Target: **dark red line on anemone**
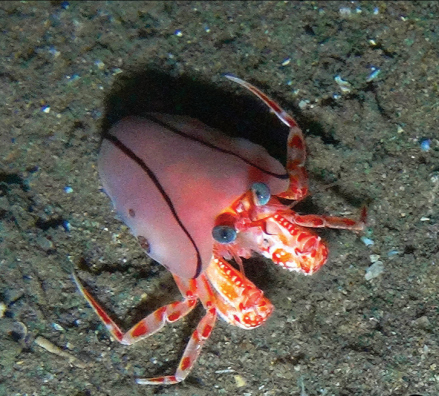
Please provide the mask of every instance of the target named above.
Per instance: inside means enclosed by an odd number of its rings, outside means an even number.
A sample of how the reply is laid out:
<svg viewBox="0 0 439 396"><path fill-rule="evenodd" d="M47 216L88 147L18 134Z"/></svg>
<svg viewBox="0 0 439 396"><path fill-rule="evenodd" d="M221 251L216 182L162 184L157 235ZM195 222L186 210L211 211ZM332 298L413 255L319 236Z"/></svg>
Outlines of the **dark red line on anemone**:
<svg viewBox="0 0 439 396"><path fill-rule="evenodd" d="M174 206L170 198L159 181L157 176L155 174L140 157L135 154L131 149L121 142L118 138L113 135L107 133L102 137L113 144L125 154L139 165L142 169L150 178L153 182L156 187L159 191L169 208L173 216L176 221L188 238L193 246L195 250L197 259L196 268L195 274L193 278L196 278L200 275L202 268L201 256L197 246L193 238L180 219Z"/></svg>
<svg viewBox="0 0 439 396"><path fill-rule="evenodd" d="M288 179L289 177L288 173L283 174L279 174L266 170L235 153L232 151L218 147L213 144L207 142L200 139L187 134L160 120L150 114L143 117L146 118L175 133L183 137L197 142L210 148L226 154L234 156L240 159L247 164L259 170L264 173L277 178L282 179Z"/></svg>

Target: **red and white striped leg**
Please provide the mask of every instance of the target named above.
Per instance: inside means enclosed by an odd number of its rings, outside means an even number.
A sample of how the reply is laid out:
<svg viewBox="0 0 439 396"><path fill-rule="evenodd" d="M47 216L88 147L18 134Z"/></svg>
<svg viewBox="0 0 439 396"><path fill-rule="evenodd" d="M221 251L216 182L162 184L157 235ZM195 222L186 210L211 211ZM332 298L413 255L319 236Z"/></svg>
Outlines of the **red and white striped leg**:
<svg viewBox="0 0 439 396"><path fill-rule="evenodd" d="M157 332L167 323L172 323L180 319L189 313L196 305L198 298L196 294L196 284L195 280L188 280L184 285L182 281L178 286L182 294L185 299L182 301L174 302L158 309L140 321L124 334L118 326L95 300L88 291L84 288L75 274L72 275L78 288L98 316L105 325L112 336L123 345L131 345Z"/></svg>
<svg viewBox="0 0 439 396"><path fill-rule="evenodd" d="M290 183L288 189L284 192L278 195L278 197L297 201L304 199L308 194L308 177L305 168L306 153L304 137L300 128L296 125L291 127L288 138L287 149L287 163L286 167L288 172Z"/></svg>
<svg viewBox="0 0 439 396"><path fill-rule="evenodd" d="M158 309L140 321L124 334L118 326L82 285L76 275L72 274L75 282L79 290L115 339L125 345L130 345L150 336L158 331L167 323L172 323L180 319L189 313L195 306L198 300L197 291L197 280L192 279L184 280L175 277L178 286L185 300L169 304ZM149 380L145 379L138 380L139 383L150 383L154 384L165 383L175 383L184 379L192 367L195 360L198 355L200 347L208 336L215 320L216 316L215 309L211 309L208 313L202 320L192 336L191 340L185 352L175 375L167 377L162 377Z"/></svg>
<svg viewBox="0 0 439 396"><path fill-rule="evenodd" d="M169 376L165 376L147 379L140 378L136 379L136 383L143 385L168 385L175 384L184 380L192 369L199 355L204 344L209 337L213 328L214 327L217 315L215 308L209 308L206 314L202 319L193 333L180 361L179 365L174 375Z"/></svg>
<svg viewBox="0 0 439 396"><path fill-rule="evenodd" d="M147 379L141 378L136 379L137 384L154 385L168 385L175 384L184 380L192 369L199 355L204 344L209 337L212 331L216 321L217 313L214 303L215 298L204 274L203 274L195 280L184 280L175 275L173 275L176 282L180 289L184 288L186 282L196 282L197 294L201 299L206 309L206 315L202 318L194 332L192 334L188 344L183 354L177 369L174 375L151 378Z"/></svg>
<svg viewBox="0 0 439 396"><path fill-rule="evenodd" d="M262 100L275 114L282 122L290 128L287 147L287 169L289 176L290 184L287 190L279 195L279 197L292 200L302 200L308 193L308 179L305 167L306 154L305 141L301 130L294 119L273 100L251 84L232 75L225 75L226 78L239 84L247 89Z"/></svg>
<svg viewBox="0 0 439 396"><path fill-rule="evenodd" d="M363 207L359 221L348 218L337 217L321 215L300 215L295 213L292 215L289 214L284 216L291 222L304 227L315 228L322 228L345 229L356 231L360 231L363 230L366 222L367 212L365 207ZM274 215L274 219L277 216L283 216L283 215Z"/></svg>

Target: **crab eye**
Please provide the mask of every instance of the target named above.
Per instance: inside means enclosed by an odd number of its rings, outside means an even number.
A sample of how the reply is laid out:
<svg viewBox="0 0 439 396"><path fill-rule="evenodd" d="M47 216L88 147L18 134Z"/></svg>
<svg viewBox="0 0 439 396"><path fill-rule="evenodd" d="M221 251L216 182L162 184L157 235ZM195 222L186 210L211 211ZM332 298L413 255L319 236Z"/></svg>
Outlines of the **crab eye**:
<svg viewBox="0 0 439 396"><path fill-rule="evenodd" d="M267 203L270 199L271 196L269 188L266 184L259 182L255 183L252 183L254 184L250 187L253 193L254 201L257 206L261 206L267 204Z"/></svg>
<svg viewBox="0 0 439 396"><path fill-rule="evenodd" d="M237 234L236 230L233 227L225 225L218 225L213 228L212 233L213 238L218 242L222 244L227 244L232 242L236 240Z"/></svg>

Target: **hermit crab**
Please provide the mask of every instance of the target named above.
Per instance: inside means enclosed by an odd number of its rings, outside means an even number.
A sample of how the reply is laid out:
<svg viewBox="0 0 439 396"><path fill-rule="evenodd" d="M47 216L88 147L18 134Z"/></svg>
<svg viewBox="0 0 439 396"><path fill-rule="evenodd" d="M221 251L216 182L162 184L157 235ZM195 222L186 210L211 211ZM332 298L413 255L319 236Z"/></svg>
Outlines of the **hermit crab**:
<svg viewBox="0 0 439 396"><path fill-rule="evenodd" d="M365 210L358 221L338 217L298 214L291 207L308 195L308 180L305 168L306 151L303 134L293 118L275 102L251 84L228 74L228 79L241 85L260 98L289 129L286 168L262 147L243 139L229 137L192 118L165 114L151 113L141 117L128 117L115 124L104 137L98 162L98 167L105 191L111 199L118 214L137 238L145 252L171 272L182 295L182 299L164 306L149 314L126 332L122 331L80 282L77 276L73 275L79 289L113 337L122 344L131 345L154 334L167 323L173 323L188 314L200 300L206 311L193 333L174 374L155 378L136 378L138 384L174 384L184 380L193 367L219 316L230 324L246 329L252 329L264 323L273 311L273 306L260 290L245 276L241 259L257 254L265 256L281 267L310 276L322 267L327 260L328 248L312 228L325 227L358 231L364 228ZM230 263L234 259L236 267Z"/></svg>

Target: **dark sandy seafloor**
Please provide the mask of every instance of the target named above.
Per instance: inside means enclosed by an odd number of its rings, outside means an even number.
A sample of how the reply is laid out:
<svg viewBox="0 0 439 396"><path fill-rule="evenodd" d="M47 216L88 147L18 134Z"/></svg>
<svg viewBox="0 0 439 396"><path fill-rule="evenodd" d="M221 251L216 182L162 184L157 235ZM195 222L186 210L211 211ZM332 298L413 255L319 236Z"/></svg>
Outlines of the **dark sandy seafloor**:
<svg viewBox="0 0 439 396"><path fill-rule="evenodd" d="M439 394L439 211L439 97L439 2L69 2L1 2L0 87L2 98L0 106L0 395L120 396L129 395L201 395L402 396ZM163 267L149 261L125 225L116 219L109 199L102 191L96 166L101 131L116 118L151 107L196 113L201 107L214 124L229 125L228 109L248 99L250 95L220 76L228 71L258 86L281 103L300 122L306 137L311 194L300 212L358 217L363 204L368 207L368 224L364 234L331 230L321 231L331 251L328 262L317 275L306 277L284 271L259 258L247 263L248 276L263 289L277 309L265 325L249 332L219 321L192 372L182 385L156 387L135 385L134 377L172 374L190 334L202 314L202 309L137 345L128 347L114 342L74 285L68 271L73 266L88 288L125 330L156 307L179 297L170 275ZM262 135L277 136L278 120L256 101L233 114L243 130L263 112ZM366 270L375 262L381 262L383 271L367 281ZM195 98L186 95L193 85L204 84L209 88ZM167 81L161 95L155 76ZM228 98L216 108L215 98ZM177 99L168 104L170 90ZM156 87L149 92L148 82Z"/></svg>

